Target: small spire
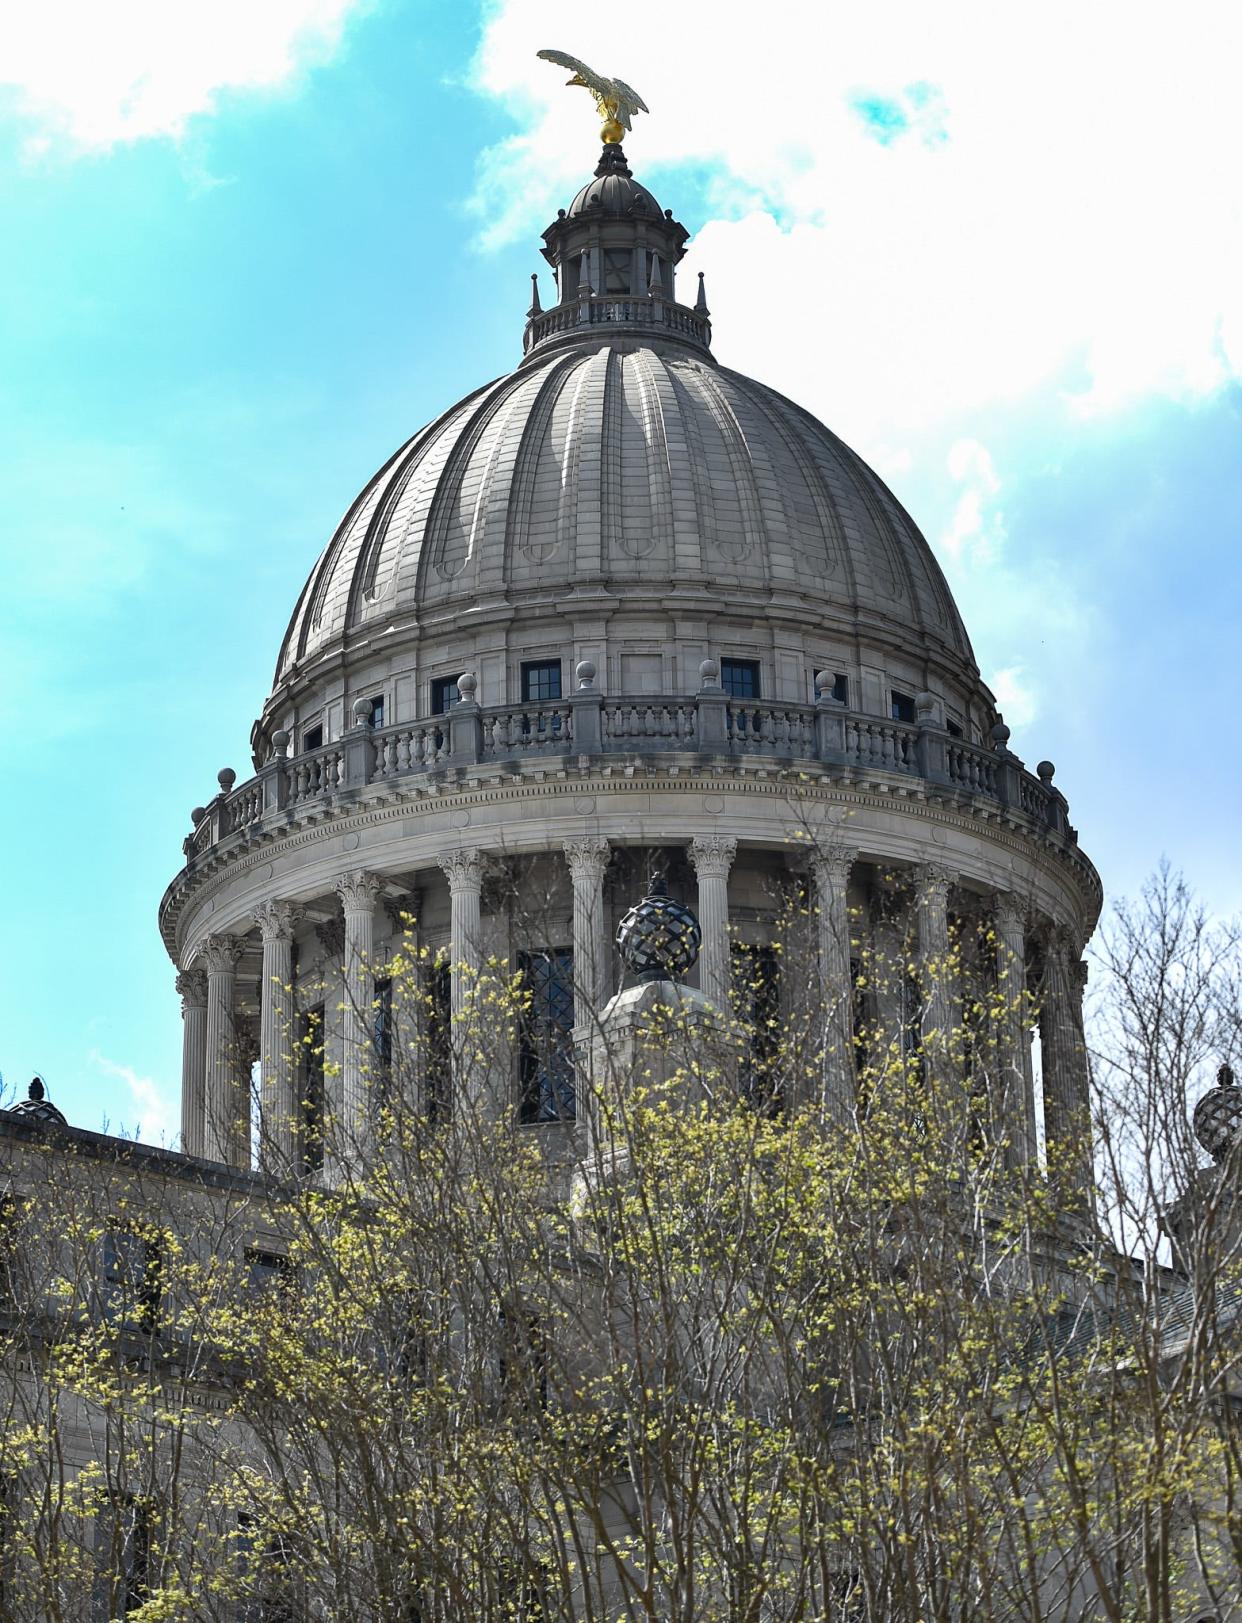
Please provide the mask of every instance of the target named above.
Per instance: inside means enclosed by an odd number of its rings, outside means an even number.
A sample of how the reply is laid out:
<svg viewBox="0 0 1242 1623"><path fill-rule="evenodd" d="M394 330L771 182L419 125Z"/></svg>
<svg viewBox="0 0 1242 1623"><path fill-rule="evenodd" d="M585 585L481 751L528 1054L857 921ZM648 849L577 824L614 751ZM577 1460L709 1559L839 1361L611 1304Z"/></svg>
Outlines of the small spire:
<svg viewBox="0 0 1242 1623"><path fill-rule="evenodd" d="M592 296L592 290L590 278L589 257L589 252L585 251L581 254L578 285L578 297L580 301L585 301Z"/></svg>
<svg viewBox="0 0 1242 1623"><path fill-rule="evenodd" d="M698 291L694 309L696 314L706 317L710 314L706 299L704 273L700 271L698 275Z"/></svg>
<svg viewBox="0 0 1242 1623"><path fill-rule="evenodd" d="M538 273L531 273L531 280L532 285L531 304L527 314L528 318L532 319L542 313L538 284Z"/></svg>
<svg viewBox="0 0 1242 1623"><path fill-rule="evenodd" d="M653 252L652 257L651 272L647 291L649 296L653 298L662 296L663 290L659 255Z"/></svg>

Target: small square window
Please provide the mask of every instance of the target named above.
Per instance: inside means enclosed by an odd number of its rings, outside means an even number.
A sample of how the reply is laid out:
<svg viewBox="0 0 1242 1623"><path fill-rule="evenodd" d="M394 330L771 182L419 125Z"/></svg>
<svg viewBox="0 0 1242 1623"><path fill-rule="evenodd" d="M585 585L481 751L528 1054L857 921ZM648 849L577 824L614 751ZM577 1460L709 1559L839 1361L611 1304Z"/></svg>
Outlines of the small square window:
<svg viewBox="0 0 1242 1623"><path fill-rule="evenodd" d="M521 667L521 696L523 701L537 703L560 699L562 695L561 674L561 661L524 662Z"/></svg>
<svg viewBox="0 0 1242 1623"><path fill-rule="evenodd" d="M964 736L962 726L956 721L949 717L946 721L946 729L950 736L960 739Z"/></svg>
<svg viewBox="0 0 1242 1623"><path fill-rule="evenodd" d="M721 663L721 682L726 694L737 699L754 700L760 698L760 666L758 661L729 658L722 658Z"/></svg>
<svg viewBox="0 0 1242 1623"><path fill-rule="evenodd" d="M303 730L302 737L302 748L303 752L320 749L324 742L324 733L322 724L317 724Z"/></svg>
<svg viewBox="0 0 1242 1623"><path fill-rule="evenodd" d="M254 1291L264 1291L271 1288L283 1289L287 1287L290 1277L290 1264L287 1254L256 1247L246 1247L244 1255L249 1286Z"/></svg>
<svg viewBox="0 0 1242 1623"><path fill-rule="evenodd" d="M911 696L892 690L890 695L891 701L891 716L893 720L904 723L913 724L916 720L916 712L915 701Z"/></svg>
<svg viewBox="0 0 1242 1623"><path fill-rule="evenodd" d="M446 676L433 679L431 683L431 714L436 715L447 714L451 707L460 701L459 676Z"/></svg>

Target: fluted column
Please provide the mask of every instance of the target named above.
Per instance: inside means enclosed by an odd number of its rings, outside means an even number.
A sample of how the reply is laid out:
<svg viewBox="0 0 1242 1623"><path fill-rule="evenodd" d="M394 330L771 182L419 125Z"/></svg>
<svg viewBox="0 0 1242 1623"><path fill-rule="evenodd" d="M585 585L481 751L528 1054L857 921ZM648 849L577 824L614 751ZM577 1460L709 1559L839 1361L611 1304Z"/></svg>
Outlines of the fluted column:
<svg viewBox="0 0 1242 1623"><path fill-rule="evenodd" d="M855 1099L853 1052L853 993L850 969L850 923L848 905L848 883L857 852L844 846L832 846L811 858L817 896L818 962L823 1004L823 1100L827 1119L844 1126L851 1118Z"/></svg>
<svg viewBox="0 0 1242 1623"><path fill-rule="evenodd" d="M581 1025L597 1018L607 998L607 974L608 956L603 899L603 881L610 854L609 842L601 836L563 842L563 849L573 884L573 947L574 951L575 1023Z"/></svg>
<svg viewBox="0 0 1242 1623"><path fill-rule="evenodd" d="M993 915L997 991L1000 1005L997 1026L997 1073L996 1096L992 1103L998 1127L1006 1142L1006 1160L1011 1166L1034 1165L1037 1155L1033 1091L1029 1079L1029 1044L1026 977L1026 948L1027 908L1014 894L1001 892L994 898Z"/></svg>
<svg viewBox="0 0 1242 1623"><path fill-rule="evenodd" d="M1089 1075L1082 1015L1082 999L1087 972L1074 942L1066 931L1058 930L1052 933L1045 947L1045 969L1040 1021L1045 1128L1050 1169L1057 1176L1064 1201L1075 1208L1085 1207L1091 1202L1094 1177L1090 1112Z"/></svg>
<svg viewBox="0 0 1242 1623"><path fill-rule="evenodd" d="M948 870L932 863L916 869L914 874L920 990L922 1002L920 1028L928 1081L932 1084L933 1098L954 1079L955 1003L947 902L954 875ZM943 1106L948 1098L939 1099Z"/></svg>
<svg viewBox="0 0 1242 1623"><path fill-rule="evenodd" d="M292 1167L298 1104L296 1096L293 1020L293 930L300 911L289 901L271 900L255 911L262 944L260 1042L261 1092L260 1160L274 1169L285 1173Z"/></svg>
<svg viewBox="0 0 1242 1623"><path fill-rule="evenodd" d="M700 958L700 987L703 993L723 1011L730 1007L730 949L727 881L737 850L737 839L716 835L700 835L693 838L689 852L698 878L698 914L703 937Z"/></svg>
<svg viewBox="0 0 1242 1623"><path fill-rule="evenodd" d="M483 861L481 852L474 848L465 848L440 856L437 860L449 883L451 908L450 929L451 981L451 1005L454 1018L460 1017L465 1011L476 976L481 964L481 898L483 879Z"/></svg>
<svg viewBox="0 0 1242 1623"><path fill-rule="evenodd" d="M373 961L375 907L384 882L381 876L361 869L338 876L335 887L342 904L344 919L344 992L342 1081L344 1143L346 1148L365 1136L365 1125L369 1118L367 1082L372 1045L374 987Z"/></svg>
<svg viewBox="0 0 1242 1623"><path fill-rule="evenodd" d="M242 950L242 941L228 935L211 935L203 942L202 955L207 974L204 1154L211 1159L237 1166L249 1166L249 1089L242 1084L242 1062L234 1016L236 966Z"/></svg>
<svg viewBox="0 0 1242 1623"><path fill-rule="evenodd" d="M208 978L202 968L192 968L177 974L176 985L182 1000L183 1032L181 1110L181 1130L182 1148L188 1154L202 1156L205 1149L205 1098Z"/></svg>

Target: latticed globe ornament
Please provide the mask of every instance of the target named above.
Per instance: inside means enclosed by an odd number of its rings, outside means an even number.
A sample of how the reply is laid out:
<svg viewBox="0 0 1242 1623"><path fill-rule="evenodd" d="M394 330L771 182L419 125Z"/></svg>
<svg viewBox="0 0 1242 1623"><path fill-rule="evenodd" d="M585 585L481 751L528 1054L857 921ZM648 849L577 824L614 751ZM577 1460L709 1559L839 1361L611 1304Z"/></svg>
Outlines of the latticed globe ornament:
<svg viewBox="0 0 1242 1623"><path fill-rule="evenodd" d="M1242 1089L1236 1085L1231 1067L1221 1066L1217 1076L1217 1086L1202 1096L1196 1105L1193 1114L1193 1129L1199 1142L1217 1163L1224 1160L1242 1130Z"/></svg>
<svg viewBox="0 0 1242 1623"><path fill-rule="evenodd" d="M692 968L698 957L702 939L699 921L691 909L668 896L665 881L657 876L652 882L648 893L625 914L617 929L617 946L628 969L641 980L678 980Z"/></svg>

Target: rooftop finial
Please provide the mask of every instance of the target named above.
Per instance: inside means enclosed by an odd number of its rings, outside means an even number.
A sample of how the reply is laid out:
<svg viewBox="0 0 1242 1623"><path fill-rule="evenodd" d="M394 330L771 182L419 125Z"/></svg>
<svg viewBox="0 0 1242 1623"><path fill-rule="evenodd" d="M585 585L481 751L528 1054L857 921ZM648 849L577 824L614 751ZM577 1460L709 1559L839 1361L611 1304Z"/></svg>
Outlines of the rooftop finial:
<svg viewBox="0 0 1242 1623"><path fill-rule="evenodd" d="M527 314L529 320L542 313L538 284L538 273L531 273L531 280L532 285L531 304Z"/></svg>
<svg viewBox="0 0 1242 1623"><path fill-rule="evenodd" d="M541 50L536 53L539 58L572 70L574 74L567 84L586 88L593 97L602 120L601 137L605 145L616 145L632 126L632 115L637 112L650 112L641 97L623 81L601 77L579 60L563 52L551 50Z"/></svg>
<svg viewBox="0 0 1242 1623"><path fill-rule="evenodd" d="M707 303L705 289L705 280L704 273L700 271L698 275L698 289L696 301L694 308L696 313L706 318L710 313Z"/></svg>

